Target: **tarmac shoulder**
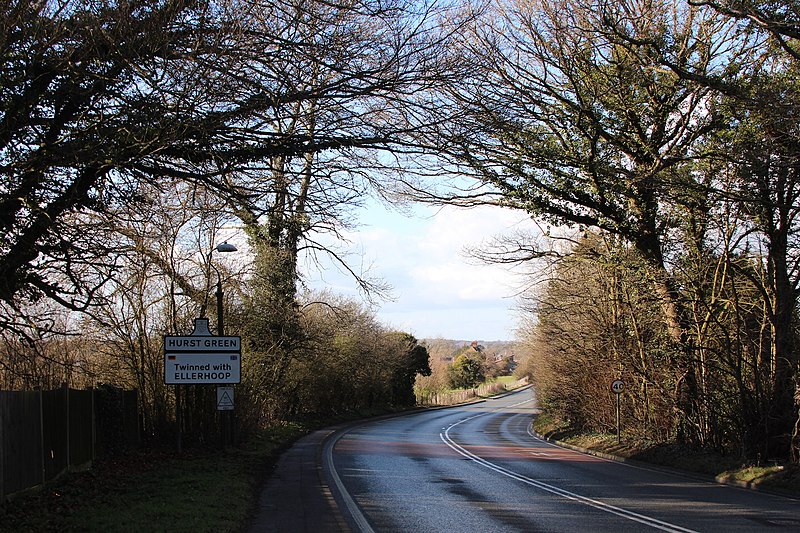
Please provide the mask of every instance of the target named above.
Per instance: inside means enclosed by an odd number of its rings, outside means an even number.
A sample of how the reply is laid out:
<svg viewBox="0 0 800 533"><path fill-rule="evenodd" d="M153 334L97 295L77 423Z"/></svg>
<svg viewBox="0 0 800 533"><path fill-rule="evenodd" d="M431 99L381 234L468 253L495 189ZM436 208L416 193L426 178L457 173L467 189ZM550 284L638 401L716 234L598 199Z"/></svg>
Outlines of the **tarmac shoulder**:
<svg viewBox="0 0 800 533"><path fill-rule="evenodd" d="M259 498L257 513L252 520L248 529L249 533L341 532L349 531L337 507L329 488L325 482L319 455L324 441L334 432L336 428L327 428L315 431L301 438L280 456L274 470L266 482Z"/></svg>

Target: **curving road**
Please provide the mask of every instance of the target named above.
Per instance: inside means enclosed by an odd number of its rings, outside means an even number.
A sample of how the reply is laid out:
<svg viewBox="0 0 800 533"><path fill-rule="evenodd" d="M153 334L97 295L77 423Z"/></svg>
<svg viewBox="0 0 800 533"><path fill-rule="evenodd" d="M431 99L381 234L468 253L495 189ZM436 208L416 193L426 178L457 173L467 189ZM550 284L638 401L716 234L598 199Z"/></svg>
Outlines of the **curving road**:
<svg viewBox="0 0 800 533"><path fill-rule="evenodd" d="M324 476L351 530L366 532L464 532L563 531L572 533L586 531L800 531L800 502L788 498L725 486L670 472L606 460L557 447L534 437L529 430L535 404L530 389L467 406L423 412L366 423L337 432L326 440L322 456Z"/></svg>

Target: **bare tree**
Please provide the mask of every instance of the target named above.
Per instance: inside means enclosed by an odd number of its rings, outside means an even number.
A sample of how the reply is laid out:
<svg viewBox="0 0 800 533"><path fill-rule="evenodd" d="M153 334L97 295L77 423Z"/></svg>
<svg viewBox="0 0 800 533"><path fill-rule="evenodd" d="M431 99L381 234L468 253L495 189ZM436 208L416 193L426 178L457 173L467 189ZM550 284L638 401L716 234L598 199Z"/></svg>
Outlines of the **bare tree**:
<svg viewBox="0 0 800 533"><path fill-rule="evenodd" d="M748 276L761 293L767 307L770 338L765 345L764 359L771 361L768 412L757 409L765 440L770 442L764 453L782 452L789 442L789 428L800 419L800 405L796 400L798 363L795 332L797 289L799 285L797 236L798 228L797 194L798 139L796 118L800 104L797 80L798 56L796 41L798 28L798 8L793 2L710 2L697 2L734 29L728 42L728 51L710 70L681 62L679 53L662 40L631 34L631 15L617 17L609 27L621 44L630 48L648 47L658 63L683 79L713 90L723 98L730 135L724 135L708 148L715 159L723 162L720 167L735 179L725 183L713 183L717 196L738 206L731 210L741 214L740 222L751 237L743 242L744 253L749 253L753 240L763 242L763 252L760 257L765 275L757 276L747 267L739 272ZM800 457L800 443L794 442L795 458Z"/></svg>
<svg viewBox="0 0 800 533"><path fill-rule="evenodd" d="M713 90L664 69L647 45L635 46L634 38L622 44L613 31L618 17L624 17L632 36L669 42L677 61L694 70L705 71L726 51L715 44L729 29L724 22L693 9L658 3L623 2L614 6L566 2L505 3L465 37L463 45L473 63L476 75L446 94L456 119L438 132L444 156L457 168L474 176L483 187L443 200L469 204L482 200L525 211L549 223L599 229L624 238L632 244L650 268L653 290L658 296L673 345L676 397L683 398L681 427L688 438L693 438L697 407L693 402L694 376L686 310L671 272L677 249L671 245L680 224L673 209L687 191L704 191L705 187L690 170L694 161L704 156L701 142L724 125Z"/></svg>
<svg viewBox="0 0 800 533"><path fill-rule="evenodd" d="M114 241L80 225L87 212L115 211L136 200L142 182L155 186L165 177L200 185L218 194L249 226L258 226L260 217L269 212L270 228L263 234L273 241L280 235L291 263L302 235L307 239L311 228L332 230L342 204L354 203L388 160L368 156L364 150L406 151L419 105L412 97L438 81L438 57L449 34L440 30L434 5L366 0L312 3L276 0L175 0L157 4L136 0L8 2L0 18L4 31L0 58L4 70L0 140L6 184L0 192L4 245L0 252L1 298L8 315L25 302L43 295L73 309L85 309L103 281L113 275ZM90 267L99 272L89 280L84 271Z"/></svg>
<svg viewBox="0 0 800 533"><path fill-rule="evenodd" d="M796 60L800 60L800 51L797 47L797 41L800 37L800 7L794 0L782 0L770 2L755 0L720 0L698 0L690 3L701 6L708 6L723 14L747 23L757 30L763 31L770 35L784 51Z"/></svg>

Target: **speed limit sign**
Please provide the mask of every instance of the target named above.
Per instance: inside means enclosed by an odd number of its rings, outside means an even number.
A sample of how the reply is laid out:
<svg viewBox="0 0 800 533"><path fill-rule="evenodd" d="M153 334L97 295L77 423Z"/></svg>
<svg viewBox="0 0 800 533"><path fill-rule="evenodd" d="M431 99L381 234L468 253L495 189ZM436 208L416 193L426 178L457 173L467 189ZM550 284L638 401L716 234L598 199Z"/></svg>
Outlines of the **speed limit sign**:
<svg viewBox="0 0 800 533"><path fill-rule="evenodd" d="M612 392L617 393L615 394L620 394L623 392L624 388L624 382L621 380L617 379L612 382L611 387Z"/></svg>

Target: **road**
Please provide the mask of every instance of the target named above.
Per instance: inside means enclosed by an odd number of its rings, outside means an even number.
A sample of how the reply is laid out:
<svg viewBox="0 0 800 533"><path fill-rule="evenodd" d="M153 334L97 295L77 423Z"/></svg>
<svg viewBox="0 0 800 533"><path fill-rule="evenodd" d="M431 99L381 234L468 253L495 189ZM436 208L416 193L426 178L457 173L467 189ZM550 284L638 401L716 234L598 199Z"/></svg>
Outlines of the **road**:
<svg viewBox="0 0 800 533"><path fill-rule="evenodd" d="M353 532L494 532L673 531L800 531L800 502L789 498L721 485L706 480L657 469L606 460L558 447L537 438L529 432L535 405L530 389L500 398L457 408L429 411L370 422L337 432L326 440L322 455L324 474L341 511Z"/></svg>

